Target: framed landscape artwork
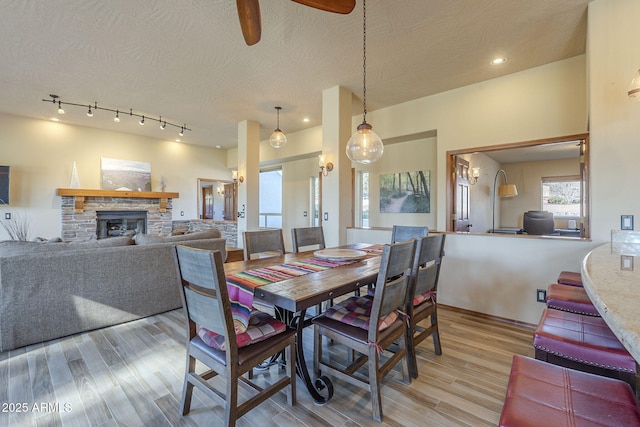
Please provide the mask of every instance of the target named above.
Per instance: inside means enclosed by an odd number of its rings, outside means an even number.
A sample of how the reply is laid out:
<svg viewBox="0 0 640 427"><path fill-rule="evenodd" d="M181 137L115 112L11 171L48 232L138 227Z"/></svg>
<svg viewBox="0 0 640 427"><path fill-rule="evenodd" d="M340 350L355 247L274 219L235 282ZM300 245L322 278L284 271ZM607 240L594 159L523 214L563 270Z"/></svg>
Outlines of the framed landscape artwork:
<svg viewBox="0 0 640 427"><path fill-rule="evenodd" d="M414 171L412 172L402 172L380 175L380 213L430 213L430 171Z"/></svg>
<svg viewBox="0 0 640 427"><path fill-rule="evenodd" d="M101 158L102 184L102 189L109 190L138 191L151 191L151 167L150 163L137 161Z"/></svg>

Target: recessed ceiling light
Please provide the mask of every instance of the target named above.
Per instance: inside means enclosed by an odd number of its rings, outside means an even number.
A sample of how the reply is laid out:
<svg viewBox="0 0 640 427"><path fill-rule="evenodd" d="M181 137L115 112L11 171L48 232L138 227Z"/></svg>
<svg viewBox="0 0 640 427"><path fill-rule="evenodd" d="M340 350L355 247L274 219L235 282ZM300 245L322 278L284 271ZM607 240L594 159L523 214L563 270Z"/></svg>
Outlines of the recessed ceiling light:
<svg viewBox="0 0 640 427"><path fill-rule="evenodd" d="M222 148L220 145L216 145L215 148L219 149Z"/></svg>
<svg viewBox="0 0 640 427"><path fill-rule="evenodd" d="M495 58L489 63L492 65L497 65L506 63L508 59L505 57L497 57L499 58Z"/></svg>
<svg viewBox="0 0 640 427"><path fill-rule="evenodd" d="M304 123L306 123L310 122L310 119L308 117L304 117L303 120Z"/></svg>
<svg viewBox="0 0 640 427"><path fill-rule="evenodd" d="M61 120L57 119L59 118L53 117L49 120L51 120L55 122L59 122Z"/></svg>
<svg viewBox="0 0 640 427"><path fill-rule="evenodd" d="M179 139L174 140L177 142L181 142L181 140Z"/></svg>

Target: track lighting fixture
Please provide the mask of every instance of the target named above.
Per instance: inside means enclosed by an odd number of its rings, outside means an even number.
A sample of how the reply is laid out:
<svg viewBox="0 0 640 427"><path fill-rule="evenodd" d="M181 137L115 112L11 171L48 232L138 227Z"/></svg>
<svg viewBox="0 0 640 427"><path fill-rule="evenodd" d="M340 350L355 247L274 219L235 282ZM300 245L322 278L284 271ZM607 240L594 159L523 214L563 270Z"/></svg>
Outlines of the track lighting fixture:
<svg viewBox="0 0 640 427"><path fill-rule="evenodd" d="M87 116L92 117L94 112L98 110L110 111L110 112L115 113L114 122L118 123L120 122L119 109L115 109L104 107L98 107L97 102L92 105L90 104L84 104L68 102L64 102L60 100L58 95L51 94L49 99L41 99L45 102L52 102L54 105L57 104L57 110L58 114L65 114L65 110L63 109L63 105L68 105L87 108ZM140 118L139 124L144 125L146 120L152 120L158 122L160 125L161 129L165 129L167 125L180 129L179 135L184 137L184 130L191 131L185 124L179 125L166 121L161 116L157 119L140 114L134 113L132 109L130 109L129 115L133 117L134 116Z"/></svg>

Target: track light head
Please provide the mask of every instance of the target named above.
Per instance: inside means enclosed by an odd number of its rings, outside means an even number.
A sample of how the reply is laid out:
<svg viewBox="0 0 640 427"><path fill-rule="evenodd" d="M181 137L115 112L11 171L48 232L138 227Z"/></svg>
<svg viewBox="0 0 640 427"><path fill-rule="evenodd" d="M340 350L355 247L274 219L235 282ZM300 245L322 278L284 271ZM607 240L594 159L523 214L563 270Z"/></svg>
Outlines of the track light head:
<svg viewBox="0 0 640 427"><path fill-rule="evenodd" d="M119 115L119 111L117 110L116 109L116 114L114 118L114 122L119 123L120 121Z"/></svg>
<svg viewBox="0 0 640 427"><path fill-rule="evenodd" d="M180 132L179 131L179 136L184 136L184 126L182 126Z"/></svg>
<svg viewBox="0 0 640 427"><path fill-rule="evenodd" d="M139 122L140 125L143 126L144 126L145 122L145 118L143 115L141 119Z"/></svg>
<svg viewBox="0 0 640 427"><path fill-rule="evenodd" d="M165 120L164 122L161 123L160 128L164 130L165 129L167 124Z"/></svg>
<svg viewBox="0 0 640 427"><path fill-rule="evenodd" d="M93 117L93 110L92 112L91 106L89 106L87 114L88 117Z"/></svg>
<svg viewBox="0 0 640 427"><path fill-rule="evenodd" d="M60 114L65 114L65 110L63 109L61 105L61 101L58 101L58 108L57 112Z"/></svg>

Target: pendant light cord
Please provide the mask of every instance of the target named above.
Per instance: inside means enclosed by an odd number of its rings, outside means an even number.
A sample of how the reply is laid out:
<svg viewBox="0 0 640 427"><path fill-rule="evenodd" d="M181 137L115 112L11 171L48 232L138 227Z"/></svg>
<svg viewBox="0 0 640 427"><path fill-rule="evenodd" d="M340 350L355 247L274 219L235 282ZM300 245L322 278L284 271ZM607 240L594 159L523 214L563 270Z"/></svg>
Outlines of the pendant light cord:
<svg viewBox="0 0 640 427"><path fill-rule="evenodd" d="M367 112L366 105L366 0L363 0L363 123L366 123L366 116Z"/></svg>

